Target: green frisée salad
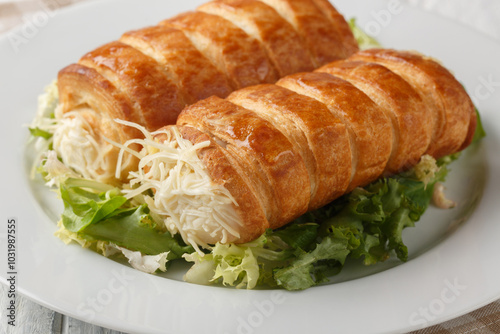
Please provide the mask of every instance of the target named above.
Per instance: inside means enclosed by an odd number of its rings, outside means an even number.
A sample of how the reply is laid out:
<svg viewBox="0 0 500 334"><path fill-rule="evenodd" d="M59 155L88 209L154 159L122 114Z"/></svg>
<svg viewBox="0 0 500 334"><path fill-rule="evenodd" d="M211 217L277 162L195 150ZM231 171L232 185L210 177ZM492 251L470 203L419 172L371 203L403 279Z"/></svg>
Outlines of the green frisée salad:
<svg viewBox="0 0 500 334"><path fill-rule="evenodd" d="M402 233L405 228L415 226L431 203L445 209L453 207L454 203L445 197L441 184L446 178L451 163L458 158L459 153L436 160L429 156L424 156L414 168L401 174L380 179L363 188L358 188L320 209L307 213L278 230L268 230L256 240L244 244L222 243L196 248L186 243L179 233L171 233L165 226L164 219L153 209L151 199L155 194L150 188L142 192L132 191L132 185L115 186L85 178L62 163L52 146L53 135L60 118L56 82L53 82L39 99L39 109L30 129L32 143L39 154L32 172L32 178L41 178L50 187L56 189L65 206L55 235L66 243L74 242L109 257L123 257L135 268L147 273L166 272L173 261L186 261L192 265L183 278L187 281L199 284L219 284L250 289L261 287L283 288L289 290L301 290L327 282L340 272L347 261L357 260L366 265L374 265L395 256L403 262L408 260L408 250L403 240ZM378 46L378 42L365 34L352 19L350 24L362 47ZM479 141L485 134L478 115L478 124L474 141Z"/></svg>
<svg viewBox="0 0 500 334"><path fill-rule="evenodd" d="M359 26L356 21L356 18L351 18L348 23L351 30L352 31L355 38L356 39L361 50L372 48L377 48L382 46L378 41L378 40L368 34L360 27Z"/></svg>
<svg viewBox="0 0 500 334"><path fill-rule="evenodd" d="M228 244L217 244L209 255L201 256L196 252L184 257L189 261L195 261L194 265L187 274L188 280L200 283L219 281L225 284L252 287L262 284L270 286L279 286L289 290L301 290L328 281L328 277L340 272L347 258L362 259L365 265L370 265L387 260L393 251L402 262L408 259L408 251L402 240L402 229L414 226L428 206L433 196L435 183L443 181L448 171L447 166L455 157L451 157L437 161L427 156L410 172L391 178L383 178L364 188L358 188L343 197L320 209L306 214L281 229L268 231L258 239L252 242L240 245Z"/></svg>

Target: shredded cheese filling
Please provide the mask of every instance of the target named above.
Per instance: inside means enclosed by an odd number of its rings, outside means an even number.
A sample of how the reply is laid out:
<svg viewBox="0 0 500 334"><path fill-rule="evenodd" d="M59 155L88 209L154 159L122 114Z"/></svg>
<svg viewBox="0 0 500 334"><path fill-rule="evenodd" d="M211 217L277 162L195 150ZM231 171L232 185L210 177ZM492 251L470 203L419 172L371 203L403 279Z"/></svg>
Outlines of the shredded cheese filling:
<svg viewBox="0 0 500 334"><path fill-rule="evenodd" d="M200 254L199 246L206 247L217 242L227 243L236 240L239 236L240 228L242 224L235 209L237 204L230 192L224 187L213 182L210 177L203 163L197 155L197 151L209 145L208 141L193 145L190 141L183 138L175 125L156 132L150 132L135 123L115 120L119 123L137 128L144 134L144 139L129 140L122 146L118 162L120 163L122 155L126 152L135 154L140 160L138 170L130 173L130 189L125 191L127 199L142 195L154 217L160 217L164 228L173 234L179 233L187 244L191 244ZM139 152L131 152L129 146L133 144L139 144L144 148ZM162 132L167 138L161 142L154 138ZM147 190L152 190L152 196L142 194ZM118 168L117 174L121 173Z"/></svg>
<svg viewBox="0 0 500 334"><path fill-rule="evenodd" d="M56 114L57 126L53 138L53 145L54 149L67 167L71 168L84 177L106 183L114 179L116 161L109 157L113 156L109 153L115 148L110 143L100 140L100 135L94 131L92 127L79 110L67 112L63 114Z"/></svg>

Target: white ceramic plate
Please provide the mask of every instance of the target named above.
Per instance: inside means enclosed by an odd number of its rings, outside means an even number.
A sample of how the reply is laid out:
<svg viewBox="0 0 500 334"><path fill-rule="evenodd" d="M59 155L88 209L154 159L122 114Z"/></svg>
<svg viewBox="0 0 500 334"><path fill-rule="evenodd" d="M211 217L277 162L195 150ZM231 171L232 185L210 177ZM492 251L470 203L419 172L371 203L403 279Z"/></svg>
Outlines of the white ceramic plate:
<svg viewBox="0 0 500 334"><path fill-rule="evenodd" d="M3 220L0 225L0 282L7 283L6 254L7 220L12 217L17 219L16 262L18 292L54 310L91 323L126 332L155 333L264 333L317 331L344 333L398 333L431 325L467 313L500 297L500 247L499 200L500 178L496 172L500 167L500 114L500 66L498 62L500 46L487 38L456 24L406 6L393 6L398 2L366 0L337 0L336 5L348 17L356 16L361 26L376 34L385 46L403 49L414 49L441 59L465 85L481 111L488 135L481 145L473 147L455 164L447 184L449 196L459 201L459 208L448 211L429 210L417 227L405 231L405 239L410 251L410 260L404 264L394 261L367 268L352 262L333 284L293 293L279 290L248 291L186 284L180 279L183 268L176 268L166 277L144 274L74 245L66 246L53 236L61 205L49 191L28 180L29 153L26 149L27 129L22 127L34 117L38 95L62 67L77 60L83 53L120 36L122 32L152 24L177 13L195 8L200 0L169 1L155 0L146 1L118 0L87 3L58 13L47 12L38 16L27 25L0 39L0 79L2 84L0 93L2 150L0 210Z"/></svg>

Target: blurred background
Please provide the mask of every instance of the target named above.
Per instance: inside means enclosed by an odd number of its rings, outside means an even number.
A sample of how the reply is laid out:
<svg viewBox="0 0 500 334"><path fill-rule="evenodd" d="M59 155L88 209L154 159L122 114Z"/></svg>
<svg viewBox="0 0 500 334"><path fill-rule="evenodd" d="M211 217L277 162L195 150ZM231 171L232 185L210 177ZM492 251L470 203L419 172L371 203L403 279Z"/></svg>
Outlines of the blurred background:
<svg viewBox="0 0 500 334"><path fill-rule="evenodd" d="M496 0L398 0L402 3L407 3L413 6L419 7L429 11L435 12L447 17L465 24L500 41L500 1ZM22 24L26 18L36 12L47 8L53 10L71 5L75 3L89 0L20 0L14 1L0 0L0 34L17 25Z"/></svg>

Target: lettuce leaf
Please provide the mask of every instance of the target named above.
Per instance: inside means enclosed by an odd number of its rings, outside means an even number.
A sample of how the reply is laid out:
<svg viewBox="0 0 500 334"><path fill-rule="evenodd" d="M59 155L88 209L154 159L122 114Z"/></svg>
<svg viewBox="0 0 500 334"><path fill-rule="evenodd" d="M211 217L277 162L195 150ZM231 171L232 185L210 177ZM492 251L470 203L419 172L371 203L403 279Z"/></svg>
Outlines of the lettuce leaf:
<svg viewBox="0 0 500 334"><path fill-rule="evenodd" d="M486 136L486 133L484 129L480 115L478 110L476 107L475 111L476 109L477 124L475 133L473 139L472 143L475 143L479 141Z"/></svg>
<svg viewBox="0 0 500 334"><path fill-rule="evenodd" d="M124 197L119 195L120 191L115 188L110 188L104 192L96 192L96 186L101 188L105 185L92 181L86 181L83 185L85 188L79 185L79 179L70 178L60 184L60 191L61 197L64 203L64 210L62 214L62 220L65 228L72 232L80 232L88 226L99 221L103 220L109 216L115 214L117 210L121 208L128 200Z"/></svg>
<svg viewBox="0 0 500 334"><path fill-rule="evenodd" d="M288 266L283 268L277 269L273 272L273 276L277 284L288 290L301 290L321 282L327 281L327 275L337 273L351 251L350 238L342 233L332 233L332 235L327 236L321 240L311 252L304 252L301 248L297 248L294 261Z"/></svg>
<svg viewBox="0 0 500 334"><path fill-rule="evenodd" d="M133 251L138 251L145 255L155 255L168 252L168 260L180 258L184 253L190 253L194 251L191 246L187 246L177 237L172 236L168 231L160 231L149 214L149 210L145 204L134 206L120 193L119 189L98 182L81 179L69 178L60 184L60 191L64 204L64 211L62 215L62 223L66 229L77 234L79 238L89 241L106 241Z"/></svg>
<svg viewBox="0 0 500 334"><path fill-rule="evenodd" d="M220 282L224 285L237 286L238 288L245 287L252 289L259 283L260 269L257 256L252 250L261 248L266 241L265 236L261 236L250 244L239 245L233 244L223 244L217 243L210 254L200 254L196 252L184 256L185 259L195 263L185 275L185 280L202 284L208 284L214 282Z"/></svg>
<svg viewBox="0 0 500 334"><path fill-rule="evenodd" d="M138 251L146 255L155 255L166 252L170 252L167 260L179 259L185 253L194 251L192 247L181 244L180 240L176 239L167 231L163 232L156 230L153 221L145 204L129 209L121 210L117 210L116 214L111 217L87 226L81 233L82 237L89 240L102 240L107 241L130 250Z"/></svg>
<svg viewBox="0 0 500 334"><path fill-rule="evenodd" d="M358 43L360 49L365 50L363 49L376 48L381 47L381 45L378 41L378 40L371 36L366 33L356 22L356 18L351 18L348 23L355 38Z"/></svg>
<svg viewBox="0 0 500 334"><path fill-rule="evenodd" d="M34 137L40 137L46 140L52 138L53 134L48 131L42 129L38 127L31 128L31 127L29 128L30 134Z"/></svg>

